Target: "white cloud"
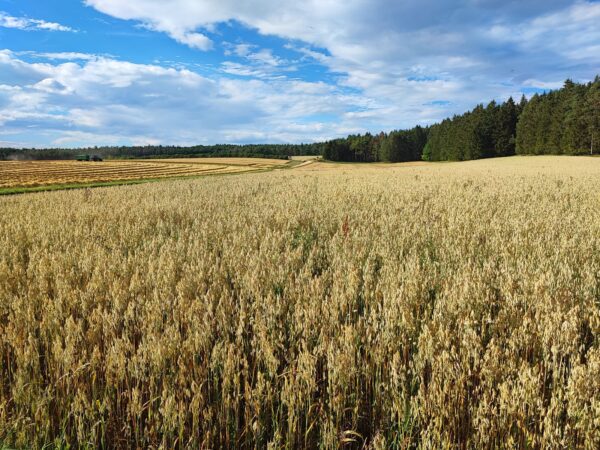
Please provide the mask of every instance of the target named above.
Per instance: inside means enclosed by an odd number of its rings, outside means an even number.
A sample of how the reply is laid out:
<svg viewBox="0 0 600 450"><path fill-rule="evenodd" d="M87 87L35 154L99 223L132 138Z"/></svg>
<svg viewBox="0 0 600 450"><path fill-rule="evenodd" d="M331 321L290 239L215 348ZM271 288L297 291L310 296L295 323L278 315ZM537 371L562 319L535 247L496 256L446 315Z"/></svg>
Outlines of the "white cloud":
<svg viewBox="0 0 600 450"><path fill-rule="evenodd" d="M242 64L229 61L226 61L221 64L221 68L223 72L229 74L238 76L249 77L256 77L258 78L267 76L268 74L261 70L252 68L253 67Z"/></svg>
<svg viewBox="0 0 600 450"><path fill-rule="evenodd" d="M24 30L46 30L51 31L74 32L75 30L70 27L59 24L60 23L48 22L43 20L26 18L27 17L14 17L0 11L0 27Z"/></svg>
<svg viewBox="0 0 600 450"><path fill-rule="evenodd" d="M293 50L304 55L305 58L311 59L319 62L323 64L327 65L329 61L329 57L323 53L312 50L306 47L298 47L290 44L286 44L286 49Z"/></svg>
<svg viewBox="0 0 600 450"><path fill-rule="evenodd" d="M255 45L247 44L239 44L234 46L234 52L237 56L244 57L248 56L251 52L252 49L256 47Z"/></svg>
<svg viewBox="0 0 600 450"><path fill-rule="evenodd" d="M92 60L98 58L98 55L76 52L26 52L30 55L35 57L40 58L51 60L66 60L70 61L79 60Z"/></svg>
<svg viewBox="0 0 600 450"><path fill-rule="evenodd" d="M511 43L523 52L532 53L539 51L549 51L566 60L576 60L586 58L596 63L600 54L598 50L600 46L600 3L586 2L579 1L567 8L556 12L545 14L528 21L514 25L500 24L495 25L487 31L489 37L501 43Z"/></svg>
<svg viewBox="0 0 600 450"><path fill-rule="evenodd" d="M580 0L447 0L307 0L303 2L288 0L169 0L85 0L89 6L117 18L137 21L143 26L165 34L184 45L203 51L223 47L226 57L209 78L190 71L178 62L175 68L135 64L95 55L58 53L41 56L46 63L26 63L13 53L0 51L0 84L11 87L0 91L0 122L15 129L30 125L49 128L57 140L69 133L70 139L112 136L129 140L180 143L239 141L309 141L356 132L387 130L435 122L451 114L462 112L482 101L519 96L522 88L558 87L566 77L581 81L593 77L600 66L600 3ZM242 26L287 40L286 49L297 52L297 58L246 42L218 43L220 24L236 22L231 29ZM322 65L328 69L327 78L337 85L293 80L302 77L301 64ZM1 19L13 27L34 27L34 22L12 17Z"/></svg>
<svg viewBox="0 0 600 450"><path fill-rule="evenodd" d="M235 20L266 35L275 35L291 41L288 47L340 74L339 85L360 90L381 113L387 112L394 117L380 116L378 122L382 128L413 126L416 121L428 123L472 107L478 102L518 95L526 80L538 79L542 85L556 85L568 77L577 80L591 79L600 66L598 47L600 40L600 4L592 1L552 0L511 1L433 0L407 1L385 0L256 0L248 3L235 0L173 0L166 2L151 0L86 0L87 4L102 12L118 18L138 20L172 36L213 27L219 23ZM225 52L246 59L246 63L227 62L221 67L226 73L266 78L273 74L269 66L282 71L286 64L293 65L267 50L258 50L249 44L238 44ZM440 100L447 101L444 106L423 110L422 104ZM325 54L315 48L326 49Z"/></svg>
<svg viewBox="0 0 600 450"><path fill-rule="evenodd" d="M55 79L51 78L45 78L31 87L35 90L48 93L65 95L70 93L73 91Z"/></svg>
<svg viewBox="0 0 600 450"><path fill-rule="evenodd" d="M278 79L282 78L283 74L296 71L297 67L291 62L276 56L271 49L266 48L258 49L258 46L251 44L237 44L223 43L226 56L236 55L244 60L244 63L229 61L224 61L221 65L222 72L233 75L247 77L251 77L267 79Z"/></svg>
<svg viewBox="0 0 600 450"><path fill-rule="evenodd" d="M168 144L190 144L255 140L277 142L310 141L334 137L348 129L356 130L357 125L349 119L342 124L327 124L317 117L323 113L343 118L344 111L362 106L361 97L344 94L336 87L319 82L312 83L282 78L275 80L208 78L188 70L130 63L102 57L78 62L44 63L29 63L19 59L15 53L0 50L0 122L5 132L24 133L31 127L44 131L44 145L72 145L112 143L157 142ZM2 73L11 76L3 80Z"/></svg>
<svg viewBox="0 0 600 450"><path fill-rule="evenodd" d="M260 64L264 64L273 67L280 66L282 62L281 59L273 55L272 50L268 49L261 49L260 51L248 54L246 57L251 60L256 62Z"/></svg>
<svg viewBox="0 0 600 450"><path fill-rule="evenodd" d="M192 48L195 48L201 50L208 50L212 49L213 45L212 41L206 36L202 34L194 32L186 32L182 33L171 33L171 35L175 40Z"/></svg>
<svg viewBox="0 0 600 450"><path fill-rule="evenodd" d="M57 31L61 31L65 32L74 31L72 28L58 24L59 23L48 22L40 20L34 20L32 21L36 28L44 30Z"/></svg>
<svg viewBox="0 0 600 450"><path fill-rule="evenodd" d="M563 81L553 82L549 82L537 79L528 79L523 81L522 86L527 87L549 90L559 89L563 85Z"/></svg>

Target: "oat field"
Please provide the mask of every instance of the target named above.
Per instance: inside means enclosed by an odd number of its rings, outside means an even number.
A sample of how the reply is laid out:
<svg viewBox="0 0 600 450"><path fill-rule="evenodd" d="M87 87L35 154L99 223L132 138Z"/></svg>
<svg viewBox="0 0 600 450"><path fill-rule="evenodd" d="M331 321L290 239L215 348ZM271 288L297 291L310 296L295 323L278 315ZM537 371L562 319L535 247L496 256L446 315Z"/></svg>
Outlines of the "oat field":
<svg viewBox="0 0 600 450"><path fill-rule="evenodd" d="M23 189L57 185L69 185L88 184L192 176L215 174L227 174L269 169L276 167L282 167L289 162L285 160L249 158L171 158L173 159L123 160L112 160L100 162L58 161L0 161L0 191L18 188Z"/></svg>
<svg viewBox="0 0 600 450"><path fill-rule="evenodd" d="M13 448L341 448L398 449L421 448L600 448L600 159L583 157L515 157L459 163L408 165L334 165L318 162L291 170L94 189L0 197L0 443Z"/></svg>

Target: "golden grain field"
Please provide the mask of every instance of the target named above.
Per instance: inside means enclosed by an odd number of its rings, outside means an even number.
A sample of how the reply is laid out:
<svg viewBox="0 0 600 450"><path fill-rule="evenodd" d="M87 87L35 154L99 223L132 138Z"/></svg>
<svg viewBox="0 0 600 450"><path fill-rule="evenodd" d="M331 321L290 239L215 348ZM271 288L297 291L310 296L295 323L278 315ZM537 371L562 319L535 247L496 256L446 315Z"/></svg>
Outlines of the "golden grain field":
<svg viewBox="0 0 600 450"><path fill-rule="evenodd" d="M289 161L283 160L248 158L182 158L180 159L114 160L99 162L58 161L0 161L0 189L7 188L20 188L66 184L92 183L163 178L215 174L238 173L263 169L268 169L285 165Z"/></svg>
<svg viewBox="0 0 600 450"><path fill-rule="evenodd" d="M410 166L332 165L317 162L300 170L275 171L232 177L211 177L140 185L0 197L0 441L11 447L136 448L424 448L600 448L600 159L581 157L516 157L492 160Z"/></svg>

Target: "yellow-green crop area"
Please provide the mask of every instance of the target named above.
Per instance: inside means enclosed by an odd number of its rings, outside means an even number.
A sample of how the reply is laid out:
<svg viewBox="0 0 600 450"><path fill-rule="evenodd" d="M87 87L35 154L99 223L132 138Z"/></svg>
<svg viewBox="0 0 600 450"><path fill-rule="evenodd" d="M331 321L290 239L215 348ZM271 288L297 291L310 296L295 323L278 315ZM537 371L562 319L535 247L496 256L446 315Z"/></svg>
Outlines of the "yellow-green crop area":
<svg viewBox="0 0 600 450"><path fill-rule="evenodd" d="M516 157L472 162L410 165L338 165L316 162L289 170L169 181L140 185L0 197L0 441L9 447L172 448L539 448L600 448L600 159L581 157Z"/></svg>

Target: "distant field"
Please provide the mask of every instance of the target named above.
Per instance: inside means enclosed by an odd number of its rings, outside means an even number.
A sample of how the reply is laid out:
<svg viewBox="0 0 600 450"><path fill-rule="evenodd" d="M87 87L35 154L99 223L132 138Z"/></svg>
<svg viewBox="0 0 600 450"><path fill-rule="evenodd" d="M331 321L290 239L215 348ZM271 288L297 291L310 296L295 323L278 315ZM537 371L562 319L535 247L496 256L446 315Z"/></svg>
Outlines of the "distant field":
<svg viewBox="0 0 600 450"><path fill-rule="evenodd" d="M213 174L229 174L268 169L283 166L289 162L285 160L249 158L187 158L183 159L117 160L98 162L56 161L0 161L0 193L15 190L25 190L54 186L93 185L99 183L124 182L141 180L204 175Z"/></svg>
<svg viewBox="0 0 600 450"><path fill-rule="evenodd" d="M296 161L301 161L303 162L308 161L312 161L321 159L321 156L308 155L306 156L293 156L292 155L291 160Z"/></svg>
<svg viewBox="0 0 600 450"><path fill-rule="evenodd" d="M339 162L324 161L308 159L309 160L304 160L306 164L299 165L298 168L302 168L302 170L317 171L337 169L344 170L358 170L362 171L367 170L371 170L399 168L403 168L432 165L430 162L416 161L396 163L386 163L382 162L376 163L361 163Z"/></svg>
<svg viewBox="0 0 600 450"><path fill-rule="evenodd" d="M290 161L283 159L249 158L237 157L230 157L214 158L171 158L159 159L137 160L135 162L153 162L174 163L197 164L217 164L229 166L242 166L256 168L270 168L276 166L285 166Z"/></svg>

